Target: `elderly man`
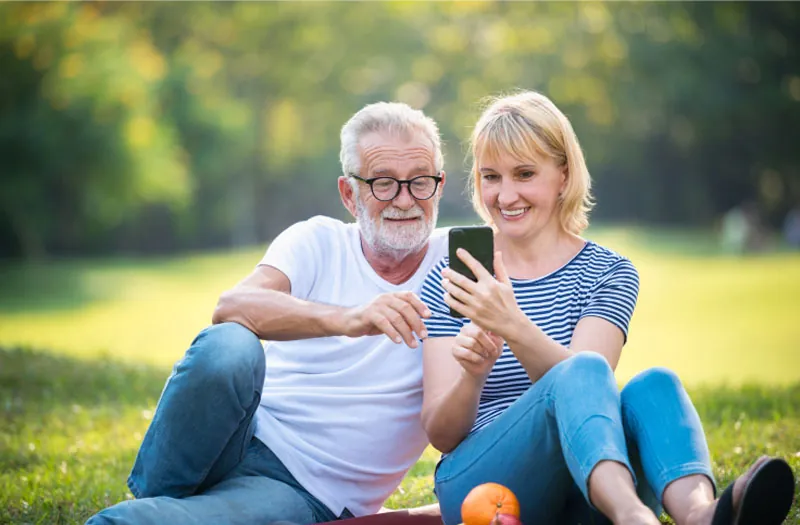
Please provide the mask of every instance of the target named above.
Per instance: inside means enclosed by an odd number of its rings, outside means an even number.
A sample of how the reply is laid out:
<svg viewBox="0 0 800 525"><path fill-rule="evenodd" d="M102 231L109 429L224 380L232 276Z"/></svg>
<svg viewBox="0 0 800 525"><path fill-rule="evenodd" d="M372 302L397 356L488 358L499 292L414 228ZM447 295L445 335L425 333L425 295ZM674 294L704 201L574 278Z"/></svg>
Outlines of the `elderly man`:
<svg viewBox="0 0 800 525"><path fill-rule="evenodd" d="M403 104L381 103L366 106L347 122L341 132L341 162L344 174L337 182L342 202L357 221L354 225L319 216L291 226L276 238L255 270L233 289L223 294L213 315L213 324L198 335L168 380L127 484L138 499L117 504L90 518L88 523L229 524L264 524L279 520L307 524L375 513L428 444L420 424L422 368L419 340L427 336L421 318L430 314L417 296L426 273L446 252L446 236L434 230L445 177L438 129L433 120Z"/></svg>

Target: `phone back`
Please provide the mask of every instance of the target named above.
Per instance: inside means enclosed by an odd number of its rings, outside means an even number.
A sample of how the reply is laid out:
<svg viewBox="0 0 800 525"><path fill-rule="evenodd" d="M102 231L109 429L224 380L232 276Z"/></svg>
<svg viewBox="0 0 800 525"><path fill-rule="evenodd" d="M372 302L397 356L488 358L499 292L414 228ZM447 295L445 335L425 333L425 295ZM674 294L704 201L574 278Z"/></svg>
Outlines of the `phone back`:
<svg viewBox="0 0 800 525"><path fill-rule="evenodd" d="M477 282L477 279L471 270L456 255L457 248L463 248L486 268L493 275L493 256L494 252L493 239L493 230L487 226L471 226L469 227L455 227L449 230L449 265L451 269ZM450 315L454 317L464 317L461 313L451 307Z"/></svg>

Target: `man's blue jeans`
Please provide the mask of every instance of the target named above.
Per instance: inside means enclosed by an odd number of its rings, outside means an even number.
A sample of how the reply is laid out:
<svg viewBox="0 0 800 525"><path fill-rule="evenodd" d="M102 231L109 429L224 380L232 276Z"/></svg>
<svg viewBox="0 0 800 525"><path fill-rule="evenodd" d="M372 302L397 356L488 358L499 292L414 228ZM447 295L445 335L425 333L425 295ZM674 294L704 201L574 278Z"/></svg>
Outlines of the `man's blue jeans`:
<svg viewBox="0 0 800 525"><path fill-rule="evenodd" d="M522 522L533 524L604 524L611 523L588 503L588 478L595 466L602 460L618 461L629 469L636 480L639 497L657 514L661 512L661 498L667 485L678 478L694 474L704 474L714 483L707 444L697 412L675 374L663 368L651 368L631 380L620 393L606 359L596 353L582 352L556 365L491 424L470 436L440 462L435 473L435 488L446 525L461 523L460 506L469 491L480 483L493 482L505 485L515 493L520 501Z"/></svg>
<svg viewBox="0 0 800 525"><path fill-rule="evenodd" d="M263 443L254 437L254 414L259 404L265 373L264 351L260 341L252 332L234 322L208 327L198 335L182 360L177 363L164 388L152 421L141 446L128 482L131 491L137 499L120 503L90 518L87 524L160 524L177 525L202 523L264 525L274 521L289 521L302 525L334 520L336 516L297 482L280 461Z"/></svg>

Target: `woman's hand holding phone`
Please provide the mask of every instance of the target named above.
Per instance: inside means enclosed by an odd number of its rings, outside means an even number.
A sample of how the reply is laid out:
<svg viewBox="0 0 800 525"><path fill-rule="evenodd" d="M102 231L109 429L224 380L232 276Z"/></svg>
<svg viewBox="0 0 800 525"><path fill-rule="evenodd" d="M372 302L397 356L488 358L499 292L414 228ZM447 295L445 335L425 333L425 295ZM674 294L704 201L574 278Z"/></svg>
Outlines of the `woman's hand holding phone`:
<svg viewBox="0 0 800 525"><path fill-rule="evenodd" d="M506 335L517 319L526 323L528 319L517 305L512 286L499 251L494 253L494 267L496 278L464 249L458 249L456 255L478 277L476 282L448 268L443 269L442 274L443 278L442 285L446 292L444 299L446 303L486 331L496 334L503 339L509 339Z"/></svg>

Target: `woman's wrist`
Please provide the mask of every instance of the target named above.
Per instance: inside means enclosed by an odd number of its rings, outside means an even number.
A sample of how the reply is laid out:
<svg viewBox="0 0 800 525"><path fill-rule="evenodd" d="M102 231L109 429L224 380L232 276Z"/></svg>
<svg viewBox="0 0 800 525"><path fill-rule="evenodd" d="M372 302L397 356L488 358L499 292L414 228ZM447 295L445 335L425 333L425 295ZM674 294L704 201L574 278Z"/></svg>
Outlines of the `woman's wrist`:
<svg viewBox="0 0 800 525"><path fill-rule="evenodd" d="M505 334L496 334L504 339L510 348L521 346L519 345L529 346L536 340L538 335L542 333L540 329L526 316L520 311L513 321L508 323L508 329Z"/></svg>
<svg viewBox="0 0 800 525"><path fill-rule="evenodd" d="M487 379L490 372L480 376L476 376L470 373L463 368L461 368L459 382L461 384L463 384L472 390L481 391Z"/></svg>

